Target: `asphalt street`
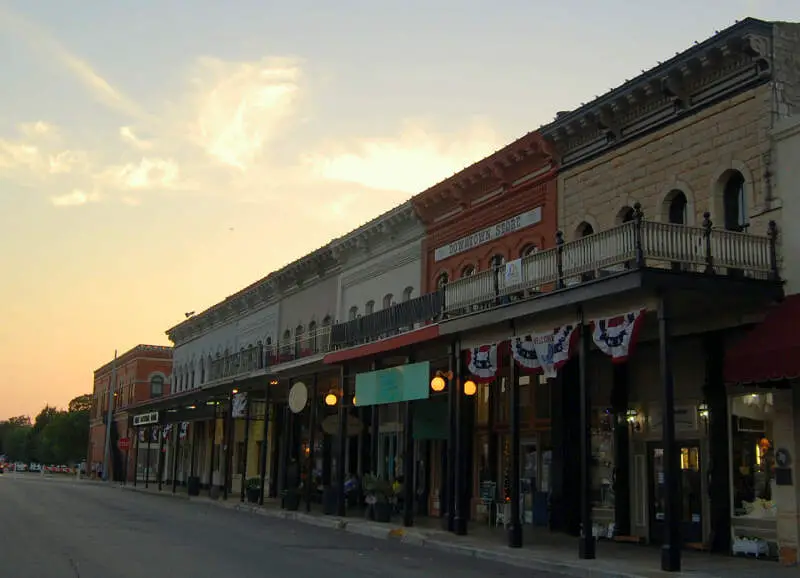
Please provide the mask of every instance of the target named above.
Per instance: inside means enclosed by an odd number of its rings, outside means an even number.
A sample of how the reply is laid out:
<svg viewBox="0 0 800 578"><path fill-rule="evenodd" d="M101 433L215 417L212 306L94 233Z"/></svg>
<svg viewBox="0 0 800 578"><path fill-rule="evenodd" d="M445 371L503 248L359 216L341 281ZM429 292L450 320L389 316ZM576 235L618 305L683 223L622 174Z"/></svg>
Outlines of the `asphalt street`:
<svg viewBox="0 0 800 578"><path fill-rule="evenodd" d="M180 576L203 578L354 578L369 577L394 578L441 578L445 575L457 575L461 578L518 577L552 578L552 575L408 545L229 510L205 504L136 493L68 478L44 478L36 474L6 474L0 477L0 576L13 578L155 578Z"/></svg>

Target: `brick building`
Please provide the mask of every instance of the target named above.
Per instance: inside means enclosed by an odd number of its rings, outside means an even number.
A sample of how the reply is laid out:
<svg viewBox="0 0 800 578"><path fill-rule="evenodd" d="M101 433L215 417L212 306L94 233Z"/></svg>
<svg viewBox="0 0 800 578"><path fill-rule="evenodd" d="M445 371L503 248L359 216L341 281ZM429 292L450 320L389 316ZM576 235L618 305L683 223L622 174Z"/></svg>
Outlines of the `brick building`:
<svg viewBox="0 0 800 578"><path fill-rule="evenodd" d="M87 461L90 473L93 465L102 464L104 459L106 432L106 418L108 411L108 397L115 364L116 366L116 381L113 386L114 398L112 437L113 446L111 465L113 478L119 480L129 471L128 478L132 480L135 456L129 451L128 468L124 467L124 456L117 450L116 440L128 436L128 408L158 397L169 395L172 367L172 348L167 346L138 345L94 371L93 403L90 420L90 439L87 454Z"/></svg>

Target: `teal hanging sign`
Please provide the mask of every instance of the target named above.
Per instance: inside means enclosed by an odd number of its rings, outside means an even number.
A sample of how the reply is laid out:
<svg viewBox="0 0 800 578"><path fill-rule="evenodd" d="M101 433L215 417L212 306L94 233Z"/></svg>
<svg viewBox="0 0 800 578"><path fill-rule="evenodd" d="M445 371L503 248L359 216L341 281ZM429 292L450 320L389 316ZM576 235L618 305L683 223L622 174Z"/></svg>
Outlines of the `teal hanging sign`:
<svg viewBox="0 0 800 578"><path fill-rule="evenodd" d="M381 370L357 374L356 379L356 406L367 406L388 404L429 398L430 363L426 361Z"/></svg>

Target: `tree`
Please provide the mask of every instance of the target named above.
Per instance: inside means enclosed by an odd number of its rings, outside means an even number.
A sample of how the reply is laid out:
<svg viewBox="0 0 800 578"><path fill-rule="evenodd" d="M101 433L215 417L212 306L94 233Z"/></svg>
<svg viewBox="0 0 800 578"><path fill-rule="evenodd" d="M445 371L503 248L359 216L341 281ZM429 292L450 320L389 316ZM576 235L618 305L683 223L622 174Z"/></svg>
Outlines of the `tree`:
<svg viewBox="0 0 800 578"><path fill-rule="evenodd" d="M59 412L53 416L41 433L40 442L40 459L46 463L67 464L82 459L85 455L89 440L89 421L87 412L80 411L74 412L67 411Z"/></svg>
<svg viewBox="0 0 800 578"><path fill-rule="evenodd" d="M68 412L85 412L89 413L91 410L93 402L93 398L92 394L83 394L71 400L68 405Z"/></svg>
<svg viewBox="0 0 800 578"><path fill-rule="evenodd" d="M31 417L23 415L9 418L6 422L14 426L31 426Z"/></svg>
<svg viewBox="0 0 800 578"><path fill-rule="evenodd" d="M8 431L3 441L3 447L9 461L16 462L16 461L28 463L30 457L30 445L32 434L32 428L29 426L14 427Z"/></svg>

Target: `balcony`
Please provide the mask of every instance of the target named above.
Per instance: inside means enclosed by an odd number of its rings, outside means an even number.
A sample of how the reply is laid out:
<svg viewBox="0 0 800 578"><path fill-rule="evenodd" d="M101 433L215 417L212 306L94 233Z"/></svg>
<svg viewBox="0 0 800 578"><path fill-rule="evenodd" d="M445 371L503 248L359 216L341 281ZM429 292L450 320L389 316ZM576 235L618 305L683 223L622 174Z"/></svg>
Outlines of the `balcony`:
<svg viewBox="0 0 800 578"><path fill-rule="evenodd" d="M377 341L417 329L441 317L443 310L442 306L444 295L441 290L396 304L371 314L342 323L333 326L330 340L332 349L342 349Z"/></svg>
<svg viewBox="0 0 800 578"><path fill-rule="evenodd" d="M310 357L330 351L331 335L331 327L327 325L312 331L304 333L291 339L278 341L265 347L265 363L267 367L302 359Z"/></svg>
<svg viewBox="0 0 800 578"><path fill-rule="evenodd" d="M444 289L444 314L450 318L492 308L627 272L631 270L658 269L700 274L766 280L778 280L776 249L777 229L771 222L767 236L761 236L712 228L708 215L700 227L657 222L644 220L639 212L637 218L614 228L566 243L558 233L556 247L517 260L497 269L489 270L449 283Z"/></svg>

